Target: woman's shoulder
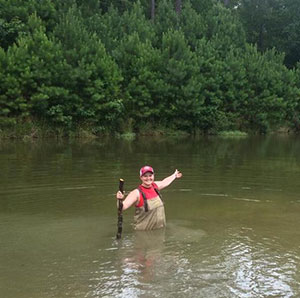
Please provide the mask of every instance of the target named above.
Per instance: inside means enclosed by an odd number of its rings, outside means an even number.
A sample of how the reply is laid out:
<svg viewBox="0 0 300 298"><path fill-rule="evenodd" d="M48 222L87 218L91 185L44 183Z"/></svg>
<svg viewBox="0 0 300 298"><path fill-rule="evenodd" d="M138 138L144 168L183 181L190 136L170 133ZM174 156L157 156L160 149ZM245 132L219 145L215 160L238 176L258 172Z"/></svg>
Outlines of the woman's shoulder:
<svg viewBox="0 0 300 298"><path fill-rule="evenodd" d="M137 188L133 190L127 195L134 196L138 197L139 196L139 192L138 188Z"/></svg>

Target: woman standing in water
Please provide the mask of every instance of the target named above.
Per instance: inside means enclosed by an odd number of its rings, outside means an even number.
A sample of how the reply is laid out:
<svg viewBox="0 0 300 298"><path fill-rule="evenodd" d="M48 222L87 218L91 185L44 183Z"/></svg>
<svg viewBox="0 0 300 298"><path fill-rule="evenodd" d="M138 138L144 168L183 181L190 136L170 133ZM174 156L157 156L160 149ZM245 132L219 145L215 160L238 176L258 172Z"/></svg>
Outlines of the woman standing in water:
<svg viewBox="0 0 300 298"><path fill-rule="evenodd" d="M142 183L135 190L131 191L123 202L123 210L127 209L135 203L136 210L134 218L134 226L135 230L152 230L161 228L166 226L166 222L164 206L159 191L170 185L174 180L182 177L182 173L177 170L171 175L165 178L161 181L154 181L154 171L152 167L148 166L145 166L140 169L140 178ZM125 198L121 191L118 191L117 195L117 199L122 200Z"/></svg>

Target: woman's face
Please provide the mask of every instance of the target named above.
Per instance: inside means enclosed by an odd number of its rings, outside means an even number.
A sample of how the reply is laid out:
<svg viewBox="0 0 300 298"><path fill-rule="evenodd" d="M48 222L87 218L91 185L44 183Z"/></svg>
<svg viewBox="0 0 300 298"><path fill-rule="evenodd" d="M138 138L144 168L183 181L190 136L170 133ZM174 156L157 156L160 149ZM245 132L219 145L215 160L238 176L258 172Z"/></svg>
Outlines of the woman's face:
<svg viewBox="0 0 300 298"><path fill-rule="evenodd" d="M140 177L140 178L142 182L142 185L146 187L150 187L151 185L154 181L154 174L150 172L145 173L143 176Z"/></svg>

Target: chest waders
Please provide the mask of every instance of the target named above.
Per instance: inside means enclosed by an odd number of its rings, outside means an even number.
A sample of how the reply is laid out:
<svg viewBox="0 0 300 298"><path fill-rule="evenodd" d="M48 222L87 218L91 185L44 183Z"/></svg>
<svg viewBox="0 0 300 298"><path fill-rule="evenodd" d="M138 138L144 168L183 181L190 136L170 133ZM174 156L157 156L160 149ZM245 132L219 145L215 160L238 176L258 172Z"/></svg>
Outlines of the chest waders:
<svg viewBox="0 0 300 298"><path fill-rule="evenodd" d="M141 187L139 185L138 189L139 191L142 195L143 199L143 203L145 212L148 212L149 211L148 202L147 198L144 192L143 192ZM153 187L158 196L161 200L162 202L162 197L158 189L154 187Z"/></svg>
<svg viewBox="0 0 300 298"><path fill-rule="evenodd" d="M136 207L136 210L134 218L134 224L136 230L151 230L161 228L165 226L166 224L164 205L161 199L161 196L158 189L154 188L155 192L157 193L157 197L148 200L145 194L139 186L138 189L141 194L143 198L144 204L140 207Z"/></svg>

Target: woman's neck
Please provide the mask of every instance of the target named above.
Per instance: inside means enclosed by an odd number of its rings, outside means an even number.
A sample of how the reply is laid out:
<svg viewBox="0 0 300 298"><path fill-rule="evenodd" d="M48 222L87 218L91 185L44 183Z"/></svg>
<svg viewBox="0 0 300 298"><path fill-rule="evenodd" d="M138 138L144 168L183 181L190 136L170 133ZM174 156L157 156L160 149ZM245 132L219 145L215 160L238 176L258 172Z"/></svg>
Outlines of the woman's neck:
<svg viewBox="0 0 300 298"><path fill-rule="evenodd" d="M141 185L145 188L149 188L147 189L151 188L152 184L150 185L146 185L142 183Z"/></svg>

